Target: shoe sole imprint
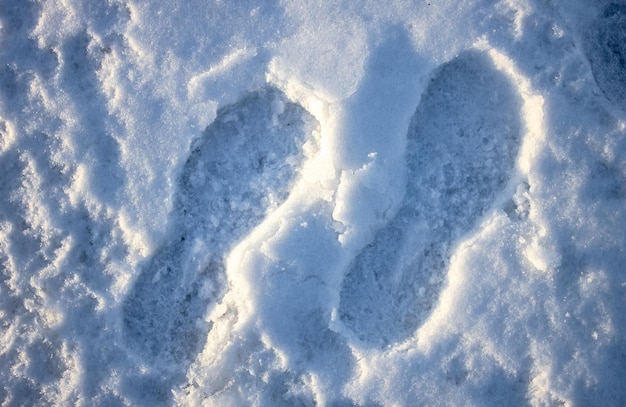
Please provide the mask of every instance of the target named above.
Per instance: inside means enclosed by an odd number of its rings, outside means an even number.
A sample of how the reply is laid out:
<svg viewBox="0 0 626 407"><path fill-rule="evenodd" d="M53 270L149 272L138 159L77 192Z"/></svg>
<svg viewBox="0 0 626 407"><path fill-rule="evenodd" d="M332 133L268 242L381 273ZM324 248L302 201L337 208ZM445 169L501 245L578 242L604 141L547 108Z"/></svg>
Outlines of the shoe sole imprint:
<svg viewBox="0 0 626 407"><path fill-rule="evenodd" d="M472 229L477 221L492 204L509 179L518 152L522 125L520 117L521 101L513 86L505 75L496 69L488 56L478 51L467 51L436 70L413 116L408 133L407 154L408 178L405 196L398 212L390 222L376 233L373 241L362 250L351 264L340 293L339 315L344 324L362 341L373 346L384 346L407 339L422 324L439 295L448 265L452 243Z"/></svg>
<svg viewBox="0 0 626 407"><path fill-rule="evenodd" d="M217 117L193 146L180 178L171 229L176 234L143 268L123 305L123 326L127 345L144 357L147 362L161 360L190 361L203 347L212 324L204 320L208 308L222 297L226 288L224 257L234 245L264 219L268 211L280 205L286 200L304 159L303 147L315 130L316 121L304 108L288 101L283 94L274 88L269 87L249 94L236 103L218 110Z"/></svg>

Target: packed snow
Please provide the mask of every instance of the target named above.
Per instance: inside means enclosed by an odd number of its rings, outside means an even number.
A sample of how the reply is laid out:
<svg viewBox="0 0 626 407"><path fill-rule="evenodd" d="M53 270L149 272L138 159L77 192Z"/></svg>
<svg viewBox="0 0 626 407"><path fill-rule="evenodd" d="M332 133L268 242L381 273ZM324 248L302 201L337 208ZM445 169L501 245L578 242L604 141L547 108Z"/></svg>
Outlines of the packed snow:
<svg viewBox="0 0 626 407"><path fill-rule="evenodd" d="M544 0L270 1L0 0L0 401L2 406L43 405L122 406L189 405L216 406L626 406L626 32L626 4L622 1Z"/></svg>

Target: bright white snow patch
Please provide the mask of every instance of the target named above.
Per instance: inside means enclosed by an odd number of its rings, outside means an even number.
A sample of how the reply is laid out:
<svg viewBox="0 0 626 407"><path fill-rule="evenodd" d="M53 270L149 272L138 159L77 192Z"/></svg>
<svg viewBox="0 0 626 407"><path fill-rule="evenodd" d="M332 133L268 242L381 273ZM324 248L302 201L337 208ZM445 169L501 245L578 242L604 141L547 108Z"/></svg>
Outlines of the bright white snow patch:
<svg viewBox="0 0 626 407"><path fill-rule="evenodd" d="M620 1L471 0L359 2L255 1L234 5L221 1L4 1L0 16L0 405L412 406L417 405L626 405L626 268L626 6Z"/></svg>

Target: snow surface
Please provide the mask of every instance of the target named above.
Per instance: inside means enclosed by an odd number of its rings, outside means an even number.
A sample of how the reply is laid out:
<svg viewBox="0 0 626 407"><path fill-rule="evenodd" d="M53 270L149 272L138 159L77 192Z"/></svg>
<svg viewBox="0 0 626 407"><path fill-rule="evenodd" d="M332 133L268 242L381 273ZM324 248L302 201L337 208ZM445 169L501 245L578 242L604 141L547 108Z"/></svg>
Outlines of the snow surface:
<svg viewBox="0 0 626 407"><path fill-rule="evenodd" d="M35 405L380 406L457 405L626 406L626 5L623 1L545 0L287 1L162 1L0 0L0 399L2 406Z"/></svg>

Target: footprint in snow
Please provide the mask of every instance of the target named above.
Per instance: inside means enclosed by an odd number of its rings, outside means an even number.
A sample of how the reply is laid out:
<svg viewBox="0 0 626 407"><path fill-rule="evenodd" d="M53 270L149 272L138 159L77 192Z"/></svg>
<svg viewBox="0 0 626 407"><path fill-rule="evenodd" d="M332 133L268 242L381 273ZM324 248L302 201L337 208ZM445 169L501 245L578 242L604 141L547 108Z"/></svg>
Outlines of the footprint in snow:
<svg viewBox="0 0 626 407"><path fill-rule="evenodd" d="M401 341L412 335L425 319L438 297L447 271L452 246L458 238L472 229L478 220L492 204L512 173L520 142L520 100L509 80L496 69L488 56L476 51L469 51L457 57L436 70L412 119L408 133L407 154L408 177L405 196L398 212L390 222L376 233L373 241L360 252L351 265L341 289L339 311L341 320L363 342L373 346L384 346Z"/></svg>
<svg viewBox="0 0 626 407"><path fill-rule="evenodd" d="M313 117L300 106L290 102L276 89L270 87L247 95L235 104L219 109L215 120L192 146L190 155L180 177L172 222L170 242L160 249L142 270L123 305L123 329L128 346L141 355L150 365L159 360L166 364L188 362L203 348L211 323L205 321L205 315L210 306L222 297L226 288L224 258L234 245L264 219L268 211L280 205L286 200L304 157L303 145L311 139L316 123Z"/></svg>

